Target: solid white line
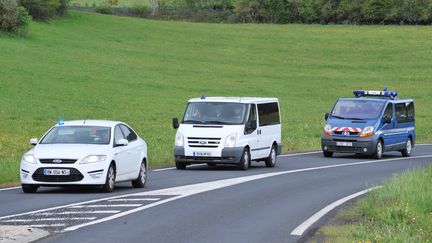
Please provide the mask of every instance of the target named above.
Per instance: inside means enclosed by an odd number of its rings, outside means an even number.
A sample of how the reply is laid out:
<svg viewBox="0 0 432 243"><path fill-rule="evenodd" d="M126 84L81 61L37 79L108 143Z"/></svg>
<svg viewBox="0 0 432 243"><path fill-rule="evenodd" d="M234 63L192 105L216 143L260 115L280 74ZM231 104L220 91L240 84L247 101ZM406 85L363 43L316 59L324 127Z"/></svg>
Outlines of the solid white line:
<svg viewBox="0 0 432 243"><path fill-rule="evenodd" d="M178 195L178 196L163 200L134 209L132 212L135 212L141 208L152 207L152 205L158 205L183 197L189 196L198 193L213 190L246 182L279 175L289 174L326 169L350 166L355 166L360 165L382 163L393 161L406 160L412 160L424 158L431 158L432 155L423 155L425 156L402 157L389 159L373 160L324 166L307 168L287 171L275 172L228 179L189 185L150 191L128 194L92 200L88 201L53 207L34 211L10 215L0 217L0 220L25 215L33 214L53 210L73 207L76 206L104 201L112 199L134 196L139 196L172 195ZM131 212L130 210L117 215L127 215L127 212Z"/></svg>
<svg viewBox="0 0 432 243"><path fill-rule="evenodd" d="M353 194L345 197L334 202L325 207L313 215L301 224L291 232L291 235L301 236L306 230L324 216L329 212L346 202L352 199L367 193L378 188L382 187L383 186L379 186L371 188L370 188Z"/></svg>
<svg viewBox="0 0 432 243"><path fill-rule="evenodd" d="M12 187L4 188L0 188L0 191L5 191L9 190L18 189L22 187L20 186L16 186L18 187Z"/></svg>
<svg viewBox="0 0 432 243"><path fill-rule="evenodd" d="M69 211L54 213L40 213L35 215L38 216L44 216L59 215L63 215L80 214L113 214L121 212L120 210L102 210L100 211Z"/></svg>
<svg viewBox="0 0 432 243"><path fill-rule="evenodd" d="M112 207L138 207L143 205L141 204L103 204L99 205L82 205L70 207L73 208L95 208Z"/></svg>
<svg viewBox="0 0 432 243"><path fill-rule="evenodd" d="M166 167L168 168L164 168L152 170L150 171L157 172L171 170L173 170L177 168L175 167ZM202 163L200 164L195 164L189 165L186 167L190 167L201 166L206 165Z"/></svg>
<svg viewBox="0 0 432 243"><path fill-rule="evenodd" d="M432 146L432 144L415 144L415 146Z"/></svg>
<svg viewBox="0 0 432 243"><path fill-rule="evenodd" d="M322 151L312 151L310 152L297 153L285 154L280 155L277 157L289 157L303 155L314 154L318 153L322 153Z"/></svg>
<svg viewBox="0 0 432 243"><path fill-rule="evenodd" d="M136 201L157 201L161 199L159 198L128 198L124 199L111 199L107 201L114 202L119 202Z"/></svg>
<svg viewBox="0 0 432 243"><path fill-rule="evenodd" d="M35 228L50 227L50 228L53 227L63 227L67 224L59 223L61 224L48 224L32 225L23 225L30 228Z"/></svg>
<svg viewBox="0 0 432 243"><path fill-rule="evenodd" d="M30 219L16 219L6 220L0 221L5 223L20 222L37 222L52 221L56 221L73 220L92 220L97 218L95 217L72 217L68 218L48 218Z"/></svg>

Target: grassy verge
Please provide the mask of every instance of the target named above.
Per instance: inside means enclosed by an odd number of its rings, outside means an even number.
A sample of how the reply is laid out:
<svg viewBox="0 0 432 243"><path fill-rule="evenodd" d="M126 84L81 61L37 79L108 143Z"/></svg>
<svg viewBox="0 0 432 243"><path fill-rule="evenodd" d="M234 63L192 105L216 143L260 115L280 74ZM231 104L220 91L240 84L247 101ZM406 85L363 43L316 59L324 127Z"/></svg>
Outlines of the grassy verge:
<svg viewBox="0 0 432 243"><path fill-rule="evenodd" d="M173 158L172 151L175 131L171 127L171 117L181 117L187 100L192 97L199 97L203 92L208 96L250 96L279 97L281 105L284 151L319 149L324 116L338 97L351 97L354 89L381 89L386 86L399 92L401 97L407 97L416 99L416 109L418 141L432 141L431 117L432 69L432 43L430 39L432 28L425 26L274 25L239 25L169 22L73 12L68 17L45 23L32 23L27 38L0 36L0 183L18 181L19 159L28 148L29 137L41 137L44 132L59 119L112 119L126 121L149 143L149 161L153 167L171 164Z"/></svg>
<svg viewBox="0 0 432 243"><path fill-rule="evenodd" d="M428 168L406 173L385 183L383 188L377 190L372 192L364 199L358 201L354 207L340 211L336 217L337 226L325 226L318 231L317 235L324 236L326 242L432 242L432 191L429 189L432 182L432 166Z"/></svg>

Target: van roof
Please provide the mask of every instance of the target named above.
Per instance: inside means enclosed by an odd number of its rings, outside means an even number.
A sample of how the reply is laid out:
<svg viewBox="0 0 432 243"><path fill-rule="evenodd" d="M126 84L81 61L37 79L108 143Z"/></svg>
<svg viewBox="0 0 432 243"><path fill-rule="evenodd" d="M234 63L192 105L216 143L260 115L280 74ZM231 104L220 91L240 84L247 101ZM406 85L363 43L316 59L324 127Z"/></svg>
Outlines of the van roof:
<svg viewBox="0 0 432 243"><path fill-rule="evenodd" d="M395 103L411 102L415 101L412 99L392 99L386 98L364 97L361 97L357 98L341 98L339 99L348 100L370 100L384 102L389 101Z"/></svg>
<svg viewBox="0 0 432 243"><path fill-rule="evenodd" d="M201 97L199 98L193 98L188 101L191 102L220 102L239 103L248 103L246 104L253 103L263 103L274 102L278 102L278 98L272 98L252 97Z"/></svg>

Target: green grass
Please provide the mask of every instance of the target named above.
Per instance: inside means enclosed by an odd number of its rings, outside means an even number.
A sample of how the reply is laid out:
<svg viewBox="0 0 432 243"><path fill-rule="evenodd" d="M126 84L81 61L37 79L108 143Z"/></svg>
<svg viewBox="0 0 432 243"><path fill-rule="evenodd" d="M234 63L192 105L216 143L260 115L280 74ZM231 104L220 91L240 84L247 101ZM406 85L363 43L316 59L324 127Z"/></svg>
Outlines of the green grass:
<svg viewBox="0 0 432 243"><path fill-rule="evenodd" d="M118 4L115 6L122 7L132 7L137 5L141 6L143 5L147 6L151 6L150 1L151 0L118 0ZM87 6L91 7L92 6L99 6L108 2L107 0L71 0L70 3L72 5Z"/></svg>
<svg viewBox="0 0 432 243"><path fill-rule="evenodd" d="M337 226L327 226L322 228L319 233L325 236L327 242L428 242L432 242L432 192L429 187L432 182L432 167L417 171L406 173L384 184L384 187L372 192L364 199L358 201L355 207L340 212L337 217L339 221L347 223Z"/></svg>
<svg viewBox="0 0 432 243"><path fill-rule="evenodd" d="M172 164L173 144L175 131L171 128L171 117L181 117L188 99L204 93L208 96L252 96L279 97L281 104L284 147L286 151L319 149L324 113L328 111L338 97L351 97L353 89L381 89L385 86L400 92L400 96L414 98L416 103L418 141L432 141L431 111L432 77L432 28L425 26L277 25L212 24L169 22L72 12L69 17L45 23L32 23L27 38L0 36L0 183L17 181L19 160L23 153L30 148L27 141L32 137L41 137L45 131L59 119L115 119L127 122L148 142L150 162L153 167Z"/></svg>

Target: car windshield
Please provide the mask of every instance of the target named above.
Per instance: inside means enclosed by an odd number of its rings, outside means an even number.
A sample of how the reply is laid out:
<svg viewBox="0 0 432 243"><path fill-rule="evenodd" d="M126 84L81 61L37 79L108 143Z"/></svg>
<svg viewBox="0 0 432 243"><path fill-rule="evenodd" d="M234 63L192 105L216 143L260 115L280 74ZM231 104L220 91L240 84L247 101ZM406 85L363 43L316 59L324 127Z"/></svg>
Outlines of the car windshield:
<svg viewBox="0 0 432 243"><path fill-rule="evenodd" d="M111 131L110 127L94 126L58 126L51 129L41 141L41 144L109 144Z"/></svg>
<svg viewBox="0 0 432 243"><path fill-rule="evenodd" d="M183 120L183 123L188 124L225 124L230 125L243 124L247 108L246 104L237 103L219 102L195 102L193 103L189 103L186 110Z"/></svg>
<svg viewBox="0 0 432 243"><path fill-rule="evenodd" d="M378 101L374 100L368 100L339 100L335 106L330 117L338 119L359 120L364 120L377 119L380 115L382 111L385 102Z"/></svg>

